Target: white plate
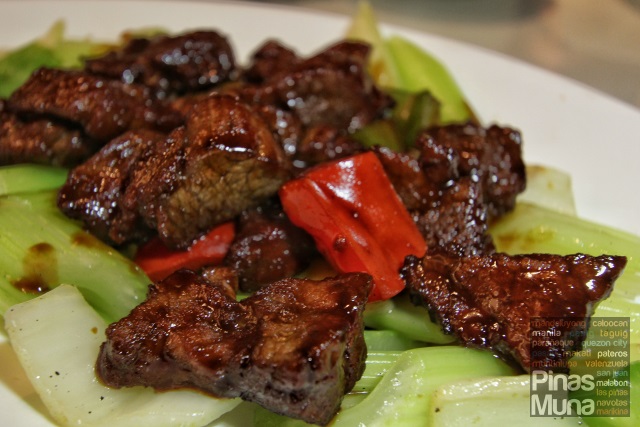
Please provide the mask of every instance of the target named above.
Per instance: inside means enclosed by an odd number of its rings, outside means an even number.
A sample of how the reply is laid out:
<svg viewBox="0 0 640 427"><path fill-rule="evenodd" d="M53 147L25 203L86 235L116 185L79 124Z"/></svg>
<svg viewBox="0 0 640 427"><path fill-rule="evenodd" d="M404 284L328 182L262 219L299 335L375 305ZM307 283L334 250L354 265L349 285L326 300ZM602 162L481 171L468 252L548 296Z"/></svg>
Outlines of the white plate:
<svg viewBox="0 0 640 427"><path fill-rule="evenodd" d="M581 216L640 234L640 223L637 219L640 208L640 197L634 186L640 182L640 111L581 85L506 57L438 37L393 27L384 27L385 31L404 35L442 59L453 73L484 122L515 126L523 132L525 161L557 167L572 174L578 210ZM174 32L199 27L216 28L230 36L239 58L245 58L267 38L278 38L302 53L310 53L339 38L347 27L350 18L300 9L239 2L211 2L205 3L141 1L135 2L95 1L0 1L0 48L15 46L39 36L57 19L65 19L70 35L112 40L123 30L148 26L161 26ZM51 422L24 377L6 340L0 336L0 425L18 427L52 426Z"/></svg>

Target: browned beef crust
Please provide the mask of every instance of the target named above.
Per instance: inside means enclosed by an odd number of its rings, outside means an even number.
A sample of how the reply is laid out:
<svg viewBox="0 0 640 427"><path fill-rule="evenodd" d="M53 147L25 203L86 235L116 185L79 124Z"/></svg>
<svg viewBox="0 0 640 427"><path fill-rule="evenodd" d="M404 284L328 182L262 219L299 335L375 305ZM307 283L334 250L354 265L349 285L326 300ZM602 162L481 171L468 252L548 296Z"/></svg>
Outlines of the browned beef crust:
<svg viewBox="0 0 640 427"><path fill-rule="evenodd" d="M236 236L224 260L224 264L234 269L238 273L240 289L246 292L252 292L270 283L287 277L291 277L303 271L317 253L314 242L310 235L303 230L293 225L286 216L279 204L273 202L264 204L256 208L244 211L236 221Z"/></svg>
<svg viewBox="0 0 640 427"><path fill-rule="evenodd" d="M338 410L343 395L350 390L363 372L366 349L363 336L362 314L372 283L370 276L358 272L319 281L286 279L267 286L241 302L237 302L216 285L189 271L182 270L151 287L148 299L125 318L107 328L107 340L101 348L96 370L106 385L117 387L143 385L162 390L189 387L220 397L238 397L255 402L275 412L317 424L327 424Z"/></svg>
<svg viewBox="0 0 640 427"><path fill-rule="evenodd" d="M10 109L19 114L31 117L51 117L74 123L82 128L85 134L91 138L104 143L128 130L149 129L168 131L181 124L182 116L156 99L145 86L134 84L125 84L119 81L111 80L93 75L88 72L42 68L34 72L27 81L12 94L8 101Z"/></svg>
<svg viewBox="0 0 640 427"><path fill-rule="evenodd" d="M487 206L484 202L484 196L481 190L481 185L468 177L462 177L454 183L440 192L440 197L433 207L422 212L413 211L414 218L419 230L425 239L428 248L458 256L470 256L494 253L495 249L492 239L488 232L488 219Z"/></svg>
<svg viewBox="0 0 640 427"><path fill-rule="evenodd" d="M72 170L58 195L58 206L69 217L81 220L92 233L104 241L117 242L143 239L151 235L151 231L138 216L121 210L121 199L130 182L132 175L151 146L165 139L165 135L148 130L128 131L109 143L90 159Z"/></svg>
<svg viewBox="0 0 640 427"><path fill-rule="evenodd" d="M288 164L268 125L247 105L233 97L224 95L212 95L197 103L191 109L184 126L178 128L166 137L138 138L127 140L131 134L112 142L83 165L73 170L60 194L59 206L68 215L82 219L91 230L117 244L138 240L152 229L171 247L185 248L201 235L216 225L234 218L243 211L274 195L289 174ZM119 177L105 186L105 165L112 171L118 171ZM86 208L104 204L109 204L108 212ZM109 194L100 194L103 189Z"/></svg>
<svg viewBox="0 0 640 427"><path fill-rule="evenodd" d="M573 339L575 345L563 347L552 342L542 351L531 354L531 321L537 318L549 319L588 320L598 302L610 294L614 282L622 272L626 264L626 258L619 256L560 255L538 254L509 256L501 253L482 256L458 257L436 252L422 258L408 257L402 270L410 294L414 302L425 306L442 325L445 332L454 333L464 345L493 349L506 358L514 360L527 372L532 368L551 369L555 372L566 371L566 362L571 352L580 349L582 332L566 325L558 328L558 341Z"/></svg>
<svg viewBox="0 0 640 427"><path fill-rule="evenodd" d="M299 57L295 52L275 41L268 41L255 52L248 67L243 71L238 81L215 88L216 92L236 96L248 103L267 123L275 137L298 170L319 163L350 155L362 150L363 146L349 135L372 121L385 116L393 104L392 98L380 91L365 70L370 48L367 44L352 42L339 42L308 58ZM173 101L174 108L184 111L191 106L191 98Z"/></svg>
<svg viewBox="0 0 640 427"><path fill-rule="evenodd" d="M487 205L490 220L512 210L515 205L516 196L524 190L526 185L526 174L521 149L521 137L518 131L510 128L493 125L487 128L469 123L462 125L449 125L427 129L419 135L416 145L420 149L423 167L431 180L446 186L448 181L467 176L480 183L484 200Z"/></svg>
<svg viewBox="0 0 640 427"><path fill-rule="evenodd" d="M486 254L494 251L494 245L487 231L490 222L513 208L518 194L524 190L526 183L524 164L522 160L520 134L515 130L494 125L486 129L471 123L428 128L420 133L413 148L402 154L380 146L374 149L393 185L403 202L414 218L430 249L460 256Z"/></svg>
<svg viewBox="0 0 640 427"><path fill-rule="evenodd" d="M151 38L133 38L122 48L108 53L102 57L89 59L85 63L85 70L91 73L127 83L137 83L153 89L157 96L163 97L197 91L215 86L231 79L236 68L233 50L227 38L218 32L201 30L172 36L158 36Z"/></svg>
<svg viewBox="0 0 640 427"><path fill-rule="evenodd" d="M124 206L137 210L149 226L157 230L160 237L168 244L175 247L186 247L196 238L214 225L233 219L244 210L256 205L274 195L289 175L288 164L280 146L276 142L267 124L246 104L230 96L214 95L196 104L191 110L184 129L174 133L168 142L147 156L148 162L136 171L124 199Z"/></svg>
<svg viewBox="0 0 640 427"><path fill-rule="evenodd" d="M72 167L89 158L99 147L95 141L83 134L80 129L69 126L65 123L59 122L44 118L34 119L20 119L15 113L8 111L5 101L0 100L0 165L5 165L23 163L33 163L66 167Z"/></svg>

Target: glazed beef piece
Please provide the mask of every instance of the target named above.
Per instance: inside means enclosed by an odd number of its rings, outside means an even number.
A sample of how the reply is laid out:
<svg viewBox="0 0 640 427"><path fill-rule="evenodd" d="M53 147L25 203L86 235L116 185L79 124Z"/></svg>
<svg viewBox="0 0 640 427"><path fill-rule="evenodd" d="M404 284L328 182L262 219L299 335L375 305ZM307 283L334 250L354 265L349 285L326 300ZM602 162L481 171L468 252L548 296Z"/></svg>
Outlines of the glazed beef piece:
<svg viewBox="0 0 640 427"><path fill-rule="evenodd" d="M268 44L256 53L253 58L253 63L249 65L247 75L244 80L250 82L244 96L253 102L265 105L272 105L293 111L307 129L317 125L328 125L351 133L372 121L383 116L393 104L392 99L378 89L366 71L366 65L370 49L368 45L358 42L344 41L331 46L315 55L307 58L298 58L293 52L279 45Z"/></svg>
<svg viewBox="0 0 640 427"><path fill-rule="evenodd" d="M231 268L219 265L215 265L211 266L205 266L197 273L200 275L206 280L216 286L229 297L233 299L237 299L237 293L239 289L239 279L235 270Z"/></svg>
<svg viewBox="0 0 640 427"><path fill-rule="evenodd" d="M380 161L388 177L401 200L408 211L424 211L434 206L441 195L440 190L443 185L438 181L429 180L424 169L424 166L416 149L408 152L398 152L386 147L373 147L372 149Z"/></svg>
<svg viewBox="0 0 640 427"><path fill-rule="evenodd" d="M414 212L414 220L424 238L428 248L451 255L463 257L495 253L495 247L492 239L488 232L488 219L487 206L483 201L483 196L480 185L469 177L463 177L447 188L441 191L439 198L432 208L420 213Z"/></svg>
<svg viewBox="0 0 640 427"><path fill-rule="evenodd" d="M517 195L526 188L526 173L521 151L521 138L519 132L510 128L493 125L486 129L471 123L462 125L449 125L427 129L420 134L416 143L420 150L423 166L431 181L439 182L446 186L448 181L467 176L480 183L485 202L488 208L489 220L495 218L513 209Z"/></svg>
<svg viewBox="0 0 640 427"><path fill-rule="evenodd" d="M366 150L362 144L342 130L326 125L317 125L307 130L307 131L297 147L295 155L293 157L294 165L299 169L304 169L322 163L350 156Z"/></svg>
<svg viewBox="0 0 640 427"><path fill-rule="evenodd" d="M489 222L514 208L516 195L524 190L526 183L525 171L521 156L521 143L518 131L494 125L486 129L472 124L428 128L420 133L413 148L401 154L380 146L374 149L401 200L412 215L430 249L461 256L489 254L494 251L493 241L487 233Z"/></svg>
<svg viewBox="0 0 640 427"><path fill-rule="evenodd" d="M128 130L147 129L162 131L169 131L182 123L181 115L154 98L148 88L140 85L126 84L96 76L85 72L42 68L33 73L28 80L13 93L8 101L9 108L21 116L53 118L72 123L80 127L87 136L103 144Z"/></svg>
<svg viewBox="0 0 640 427"><path fill-rule="evenodd" d="M264 204L256 208L245 211L237 218L236 236L225 259L224 264L234 269L239 276L239 283L240 289L246 292L252 292L272 282L298 274L306 268L316 252L313 240L305 231L293 225L286 216L278 204L274 202Z"/></svg>
<svg viewBox="0 0 640 427"><path fill-rule="evenodd" d="M412 216L431 251L437 251L460 256L487 254L495 251L492 239L488 232L488 210L481 184L468 176L459 176L456 169L455 156L452 150L433 150L427 157L424 151L412 150L402 154L383 147L377 147L373 150L382 163L386 173L403 203Z"/></svg>
<svg viewBox="0 0 640 427"><path fill-rule="evenodd" d="M227 38L214 31L196 31L173 36L159 36L152 38L135 38L128 42L122 49L110 52L102 57L90 59L85 62L85 70L91 73L122 81L124 83L137 83L151 88L160 97L203 90L230 80L233 76L236 66L233 50Z"/></svg>
<svg viewBox="0 0 640 427"><path fill-rule="evenodd" d="M262 116L270 123L276 137L298 171L322 162L350 155L362 150L361 144L351 137L354 132L373 121L385 117L393 106L393 99L378 89L366 71L366 66L370 50L367 44L349 41L339 42L310 57L300 57L292 50L275 41L268 41L255 52L248 67L242 74L238 85L224 88L231 91L250 104L263 106Z"/></svg>
<svg viewBox="0 0 640 427"><path fill-rule="evenodd" d="M186 248L197 238L217 224L234 219L241 212L273 196L289 174L289 167L281 148L275 141L266 123L247 105L230 96L215 95L195 104L187 118L185 125L162 137L148 136L127 141L128 136L116 140L93 157L87 165L76 168L71 172L59 198L59 206L70 216L82 219L94 232L116 244L139 240L141 234L146 236L151 229L171 248ZM105 185L104 180L112 171L117 171L119 178ZM99 206L106 208L105 203L110 204L110 209L91 209Z"/></svg>
<svg viewBox="0 0 640 427"><path fill-rule="evenodd" d="M298 117L290 111L273 105L254 105L253 107L256 112L265 122L269 127L275 140L279 143L288 159L291 161L296 152L299 142L305 131Z"/></svg>
<svg viewBox="0 0 640 427"><path fill-rule="evenodd" d="M151 287L147 300L132 311L130 315L108 327L106 342L102 345L95 371L106 385L117 387L144 385L159 389L194 388L219 397L238 397L257 403L274 412L316 424L327 425L339 408L343 395L351 389L363 372L366 349L363 336L362 314L372 283L370 276L359 273L347 274L320 281L286 279L267 286L241 302L232 299L216 285L189 271L182 270Z"/></svg>
<svg viewBox="0 0 640 427"><path fill-rule="evenodd" d="M15 114L9 111L4 101L0 99L0 165L5 165L23 163L33 163L66 167L72 167L77 165L88 158L99 148L96 142L84 135L82 131L62 123L47 119L21 119Z"/></svg>
<svg viewBox="0 0 640 427"><path fill-rule="evenodd" d="M295 112L305 126L310 127L321 124L329 125L352 132L380 117L392 104L391 98L379 91L365 70L370 47L362 43L344 41L330 47L315 55L296 64L290 69L284 70L268 78L263 85L267 93L275 97L280 104L288 106Z"/></svg>
<svg viewBox="0 0 640 427"><path fill-rule="evenodd" d="M257 205L275 194L281 185L289 176L289 165L279 145L275 140L267 124L246 104L230 96L214 95L198 103L191 110L184 128L174 132L165 144L159 144L147 157L147 162L136 170L124 196L123 207L137 211L149 226L157 230L159 235L169 246L182 248L186 247L195 239L215 225L234 218L246 209Z"/></svg>
<svg viewBox="0 0 640 427"><path fill-rule="evenodd" d="M432 316L440 322L445 332L455 334L460 341L467 346L491 348L507 359L515 360L527 372L532 368L565 372L568 355L581 348L585 330L577 330L568 323L546 332L555 338L543 349L531 353L531 322L537 318L588 321L598 301L608 297L616 280L626 266L626 258L618 256L591 256L580 254L564 256L541 254L510 256L499 253L482 256L460 257L434 252L421 259L412 256L407 258L402 273L413 301L426 307ZM556 342L573 340L573 346L564 346Z"/></svg>
<svg viewBox="0 0 640 427"><path fill-rule="evenodd" d="M112 242L122 242L128 240L140 240L149 236L152 232L137 216L133 216L125 228L115 224L117 218L120 223L125 222L122 217L127 215L120 211L120 202L129 183L134 170L139 167L140 160L151 146L166 138L163 134L146 130L127 132L109 143L87 161L72 170L58 195L58 207L69 217L83 221L87 229L102 240Z"/></svg>
<svg viewBox="0 0 640 427"><path fill-rule="evenodd" d="M276 40L268 40L251 55L250 64L242 73L242 79L247 81L252 84L261 84L273 76L291 69L297 64L302 61L293 50L285 46Z"/></svg>

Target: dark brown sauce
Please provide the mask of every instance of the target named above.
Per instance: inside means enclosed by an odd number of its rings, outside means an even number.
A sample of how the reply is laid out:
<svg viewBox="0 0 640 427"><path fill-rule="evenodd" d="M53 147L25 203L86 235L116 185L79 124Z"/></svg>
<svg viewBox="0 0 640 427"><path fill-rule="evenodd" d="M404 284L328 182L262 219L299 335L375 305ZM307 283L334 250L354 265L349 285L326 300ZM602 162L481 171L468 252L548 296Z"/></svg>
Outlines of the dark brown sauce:
<svg viewBox="0 0 640 427"><path fill-rule="evenodd" d="M99 239L91 234L84 231L78 231L71 236L71 241L72 245L81 246L86 248L98 250L102 250L106 252L115 252L116 250L109 246ZM124 258L133 274L140 274L141 270L139 266L129 259L128 258ZM125 257L127 256L125 253Z"/></svg>
<svg viewBox="0 0 640 427"><path fill-rule="evenodd" d="M77 231L79 232L74 233L71 238L71 242L73 245L82 246L90 248L102 249L105 246L104 243L94 236L86 232L82 231Z"/></svg>
<svg viewBox="0 0 640 427"><path fill-rule="evenodd" d="M25 293L40 294L48 291L52 285L56 285L58 281L57 259L54 247L48 243L42 242L29 247L23 259L23 276L11 282L14 287Z"/></svg>

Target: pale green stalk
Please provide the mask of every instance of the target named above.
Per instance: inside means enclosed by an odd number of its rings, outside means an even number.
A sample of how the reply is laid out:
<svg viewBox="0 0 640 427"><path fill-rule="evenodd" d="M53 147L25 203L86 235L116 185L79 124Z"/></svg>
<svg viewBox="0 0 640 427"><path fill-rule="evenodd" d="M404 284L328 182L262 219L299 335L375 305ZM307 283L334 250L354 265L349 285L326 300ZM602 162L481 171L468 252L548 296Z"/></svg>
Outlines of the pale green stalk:
<svg viewBox="0 0 640 427"><path fill-rule="evenodd" d="M61 284L70 284L79 288L89 303L110 323L128 314L130 310L144 300L150 281L141 269L114 249L83 230L81 225L63 215L56 207L56 190L0 197L0 271L4 273L0 277L0 315L13 305L32 298Z"/></svg>
<svg viewBox="0 0 640 427"><path fill-rule="evenodd" d="M65 182L68 172L66 169L58 167L32 164L20 164L0 167L0 196L10 195L29 192L34 192L59 188Z"/></svg>

